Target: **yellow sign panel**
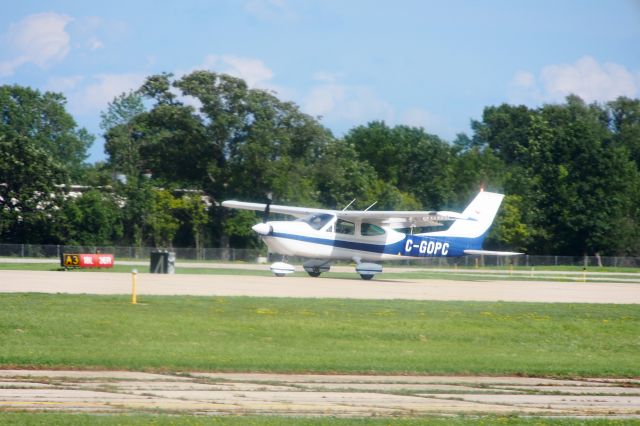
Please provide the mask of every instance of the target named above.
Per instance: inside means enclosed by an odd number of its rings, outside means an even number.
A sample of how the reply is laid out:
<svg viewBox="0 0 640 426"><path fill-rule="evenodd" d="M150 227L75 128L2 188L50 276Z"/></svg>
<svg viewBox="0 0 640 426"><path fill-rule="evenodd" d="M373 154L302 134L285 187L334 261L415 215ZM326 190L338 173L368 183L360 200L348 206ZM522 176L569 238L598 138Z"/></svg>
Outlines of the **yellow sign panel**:
<svg viewBox="0 0 640 426"><path fill-rule="evenodd" d="M80 259L79 255L68 254L64 254L64 266L79 266L80 262L79 259Z"/></svg>

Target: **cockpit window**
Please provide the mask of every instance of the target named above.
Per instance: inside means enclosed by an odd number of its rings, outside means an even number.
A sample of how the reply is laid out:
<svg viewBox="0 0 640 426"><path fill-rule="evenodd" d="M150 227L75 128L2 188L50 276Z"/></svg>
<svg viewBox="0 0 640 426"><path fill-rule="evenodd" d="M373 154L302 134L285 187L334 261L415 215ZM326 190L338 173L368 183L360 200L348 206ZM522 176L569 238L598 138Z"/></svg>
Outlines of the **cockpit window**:
<svg viewBox="0 0 640 426"><path fill-rule="evenodd" d="M354 223L350 222L340 219L338 219L336 223L335 232L340 234L353 235L355 232L355 227Z"/></svg>
<svg viewBox="0 0 640 426"><path fill-rule="evenodd" d="M313 214L300 219L300 220L307 223L316 230L319 230L327 224L334 216L330 214Z"/></svg>
<svg viewBox="0 0 640 426"><path fill-rule="evenodd" d="M385 233L384 229L376 225L368 223L362 223L361 226L361 235L364 236L371 236L384 235Z"/></svg>

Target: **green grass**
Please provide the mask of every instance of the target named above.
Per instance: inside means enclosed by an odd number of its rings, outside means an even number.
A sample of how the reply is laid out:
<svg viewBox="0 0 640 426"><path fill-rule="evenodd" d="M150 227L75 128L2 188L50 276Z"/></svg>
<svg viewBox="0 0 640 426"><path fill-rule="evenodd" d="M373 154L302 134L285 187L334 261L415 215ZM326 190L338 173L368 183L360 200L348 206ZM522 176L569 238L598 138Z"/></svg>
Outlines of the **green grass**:
<svg viewBox="0 0 640 426"><path fill-rule="evenodd" d="M509 374L555 376L640 376L640 307L636 305L565 304L350 300L229 297L140 297L138 306L130 304L128 296L51 295L50 294L1 294L0 302L0 365L4 367L89 368L177 371L199 370L206 371L322 372L342 373Z"/></svg>
<svg viewBox="0 0 640 426"><path fill-rule="evenodd" d="M0 413L0 425L66 425L156 425L160 426L179 425L190 425L269 426L344 426L348 425L361 426L408 426L431 425L435 426L500 425L570 426L579 425L595 426L606 425L627 425L640 424L640 420L628 419L613 420L605 419L586 419L519 417L514 416L506 417L491 416L485 417L449 417L445 418L433 417L408 419L404 418L315 418L262 416L258 417L194 416L148 415L99 415L77 414L43 413Z"/></svg>
<svg viewBox="0 0 640 426"><path fill-rule="evenodd" d="M0 263L0 270L19 270L42 271L57 271L69 273L115 272L128 273L135 269L140 273L148 273L149 269L148 265L122 265L116 264L111 268L68 269L66 271L57 264L53 263ZM262 269L245 269L223 268L208 268L176 267L176 274L200 274L223 275L245 275L268 276L272 275L266 266Z"/></svg>

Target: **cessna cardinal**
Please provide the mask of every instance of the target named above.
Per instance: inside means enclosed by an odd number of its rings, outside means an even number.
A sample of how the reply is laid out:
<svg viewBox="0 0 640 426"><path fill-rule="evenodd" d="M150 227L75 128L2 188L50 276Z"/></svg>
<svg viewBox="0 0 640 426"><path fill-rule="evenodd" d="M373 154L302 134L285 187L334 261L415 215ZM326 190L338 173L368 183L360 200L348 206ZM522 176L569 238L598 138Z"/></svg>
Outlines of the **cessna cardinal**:
<svg viewBox="0 0 640 426"><path fill-rule="evenodd" d="M231 201L224 201L222 205L228 208L264 211L263 222L252 227L267 245L270 251L285 256L297 256L309 258L302 266L310 276L315 277L329 270L331 260L352 260L356 262L356 272L364 279L370 279L376 274L382 272L382 266L375 261L409 259L417 259L427 257L454 257L477 254L512 256L522 253L487 251L481 247L504 196L503 194L481 191L462 213L447 211L373 211L333 210ZM397 231L401 229L439 226L446 221L453 221L450 227L443 231L409 234ZM294 267L282 261L271 265L272 272L279 277L295 271ZM281 221L268 221L269 212L295 216L297 220Z"/></svg>

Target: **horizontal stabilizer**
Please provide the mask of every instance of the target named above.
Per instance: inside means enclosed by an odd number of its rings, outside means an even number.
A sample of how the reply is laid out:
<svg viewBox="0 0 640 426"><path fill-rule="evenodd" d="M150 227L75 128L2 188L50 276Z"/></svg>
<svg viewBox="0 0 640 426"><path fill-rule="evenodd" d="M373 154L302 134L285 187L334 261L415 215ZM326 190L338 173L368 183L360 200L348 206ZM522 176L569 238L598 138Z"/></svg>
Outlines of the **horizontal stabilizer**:
<svg viewBox="0 0 640 426"><path fill-rule="evenodd" d="M470 255L484 255L505 256L513 256L522 255L525 253L513 252L496 251L484 250L477 250L467 249L469 250L464 250L464 253Z"/></svg>

